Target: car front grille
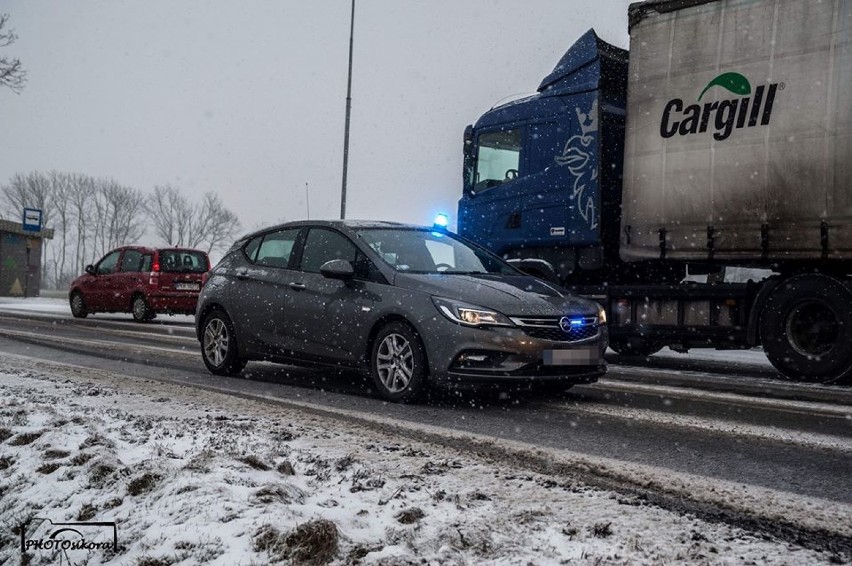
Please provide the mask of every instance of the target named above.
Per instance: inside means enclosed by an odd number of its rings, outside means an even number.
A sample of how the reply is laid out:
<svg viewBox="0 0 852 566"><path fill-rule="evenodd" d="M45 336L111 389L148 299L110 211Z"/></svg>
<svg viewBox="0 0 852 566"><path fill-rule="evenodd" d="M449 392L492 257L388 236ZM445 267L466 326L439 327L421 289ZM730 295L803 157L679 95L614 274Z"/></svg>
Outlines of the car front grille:
<svg viewBox="0 0 852 566"><path fill-rule="evenodd" d="M577 342L596 338L601 331L596 317L584 317L577 323L567 325L568 330L564 330L560 325L561 317L519 317L510 319L529 336L534 338L560 342Z"/></svg>

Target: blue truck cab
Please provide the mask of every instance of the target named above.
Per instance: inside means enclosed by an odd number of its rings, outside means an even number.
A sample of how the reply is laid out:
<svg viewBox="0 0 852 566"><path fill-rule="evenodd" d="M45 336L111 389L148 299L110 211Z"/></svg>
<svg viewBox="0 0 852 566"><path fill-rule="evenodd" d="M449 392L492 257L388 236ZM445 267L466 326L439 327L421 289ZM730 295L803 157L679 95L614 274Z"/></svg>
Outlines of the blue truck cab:
<svg viewBox="0 0 852 566"><path fill-rule="evenodd" d="M627 80L628 53L599 39L591 29L566 52L551 73L543 79L534 95L493 108L465 130L463 195L458 205L459 233L510 260L532 260L538 263L527 265L528 271L563 283L588 284L618 281L634 275L635 269L621 262L618 254Z"/></svg>

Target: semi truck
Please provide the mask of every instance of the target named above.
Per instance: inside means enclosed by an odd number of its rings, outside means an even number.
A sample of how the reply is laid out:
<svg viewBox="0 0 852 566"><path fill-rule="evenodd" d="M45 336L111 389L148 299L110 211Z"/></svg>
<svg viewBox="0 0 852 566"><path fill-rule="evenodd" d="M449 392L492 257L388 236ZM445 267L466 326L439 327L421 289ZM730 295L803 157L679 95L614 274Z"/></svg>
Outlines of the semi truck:
<svg viewBox="0 0 852 566"><path fill-rule="evenodd" d="M650 0L629 6L630 51L610 45L590 30L569 49L532 95L494 107L464 130L463 193L458 205L458 232L542 278L551 279L606 306L612 349L623 355L649 355L666 346L683 353L693 348L743 349L761 346L773 366L787 378L829 383L848 380L852 372L852 128L852 2L841 0ZM722 276L731 266L766 275L734 283Z"/></svg>

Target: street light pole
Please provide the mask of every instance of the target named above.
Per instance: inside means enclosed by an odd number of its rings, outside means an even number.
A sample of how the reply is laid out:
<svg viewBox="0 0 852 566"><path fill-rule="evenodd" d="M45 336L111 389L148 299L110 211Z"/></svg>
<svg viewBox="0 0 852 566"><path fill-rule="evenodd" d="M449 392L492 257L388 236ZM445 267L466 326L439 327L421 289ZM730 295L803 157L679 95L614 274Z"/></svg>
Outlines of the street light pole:
<svg viewBox="0 0 852 566"><path fill-rule="evenodd" d="M352 0L351 5L350 33L349 48L349 60L345 120L342 182L341 201L340 218L345 220L348 165L349 143L351 104L352 75L353 53L354 24L355 0Z"/></svg>

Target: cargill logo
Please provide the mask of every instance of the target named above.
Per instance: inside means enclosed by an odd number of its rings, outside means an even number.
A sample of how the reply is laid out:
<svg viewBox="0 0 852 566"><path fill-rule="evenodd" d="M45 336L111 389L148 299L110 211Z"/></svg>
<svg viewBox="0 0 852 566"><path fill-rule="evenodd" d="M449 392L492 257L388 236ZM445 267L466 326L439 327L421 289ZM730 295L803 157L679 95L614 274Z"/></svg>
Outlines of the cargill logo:
<svg viewBox="0 0 852 566"><path fill-rule="evenodd" d="M712 126L714 139L722 141L728 138L734 130L749 127L766 126L770 124L777 91L785 89L783 82L757 86L753 93L752 86L746 77L736 72L728 72L719 75L708 83L699 95L697 104L686 105L682 99L672 99L666 104L662 117L660 128L661 137L668 139L678 135L683 136L707 132ZM700 104L706 93L714 88L722 88L739 97L731 99Z"/></svg>

